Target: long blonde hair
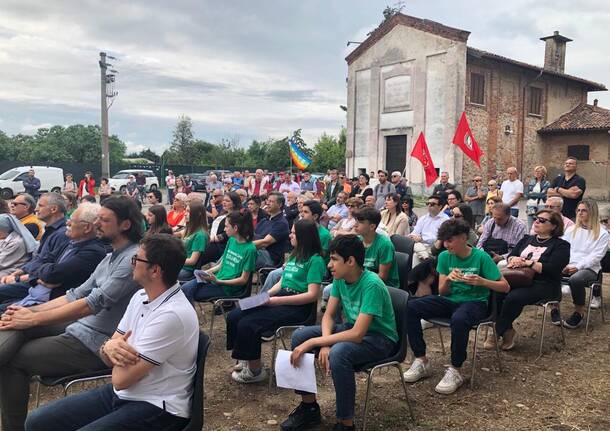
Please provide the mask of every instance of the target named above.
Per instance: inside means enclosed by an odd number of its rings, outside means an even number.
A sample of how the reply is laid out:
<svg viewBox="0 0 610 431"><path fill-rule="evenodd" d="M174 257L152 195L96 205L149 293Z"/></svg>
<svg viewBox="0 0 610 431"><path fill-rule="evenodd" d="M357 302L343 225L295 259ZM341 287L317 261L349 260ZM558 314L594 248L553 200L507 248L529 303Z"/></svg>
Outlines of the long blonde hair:
<svg viewBox="0 0 610 431"><path fill-rule="evenodd" d="M584 199L576 206L584 205L587 210L589 219L588 226L584 225L580 220L577 213L574 227L572 229L572 236L575 237L577 230L583 228L589 230L593 236L594 241L598 239L600 235L600 231L599 212L597 202L591 199Z"/></svg>

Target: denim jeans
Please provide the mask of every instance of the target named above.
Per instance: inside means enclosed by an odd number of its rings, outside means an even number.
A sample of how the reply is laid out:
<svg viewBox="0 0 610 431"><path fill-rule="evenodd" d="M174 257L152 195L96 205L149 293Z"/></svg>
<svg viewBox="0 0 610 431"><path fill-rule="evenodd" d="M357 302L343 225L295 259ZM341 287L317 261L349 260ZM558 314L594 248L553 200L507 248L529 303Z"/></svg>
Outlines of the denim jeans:
<svg viewBox="0 0 610 431"><path fill-rule="evenodd" d="M268 291L278 282L279 282L283 273L284 269L283 267L271 271L268 275L262 288L261 289L261 293L264 292Z"/></svg>
<svg viewBox="0 0 610 431"><path fill-rule="evenodd" d="M470 329L476 324L487 316L488 303L481 301L473 301L461 303L455 303L444 297L440 296L429 295L425 297L410 299L408 303L407 333L409 342L415 357L426 356L426 346L421 325L421 319L438 318L451 318L451 362L454 367L461 367L466 358L466 354Z"/></svg>
<svg viewBox="0 0 610 431"><path fill-rule="evenodd" d="M586 293L585 288L597 279L597 273L589 268L585 268L577 271L569 277L569 284L574 305L583 306L585 305Z"/></svg>
<svg viewBox="0 0 610 431"><path fill-rule="evenodd" d="M276 263L267 250L262 249L257 251L257 256L255 266L257 270L264 267L275 267Z"/></svg>
<svg viewBox="0 0 610 431"><path fill-rule="evenodd" d="M216 298L227 297L223 287L212 283L198 282L195 278L181 286L182 291L190 302L198 301L199 302L203 302L212 298Z"/></svg>
<svg viewBox="0 0 610 431"><path fill-rule="evenodd" d="M363 338L361 343L349 342L338 342L331 347L329 357L331 372L336 394L336 416L340 421L354 418L356 386L355 379L355 370L360 366L389 357L394 351L396 344L382 334L369 332ZM322 336L321 326L317 325L298 329L293 333L291 345L293 350L301 344L311 338ZM352 328L352 324L346 323L335 326L333 333L345 331ZM296 391L301 395L306 392Z"/></svg>
<svg viewBox="0 0 610 431"><path fill-rule="evenodd" d="M0 304L2 304L2 312L9 305L19 301L27 296L30 287L29 283L23 282L19 282L17 283L0 285Z"/></svg>
<svg viewBox="0 0 610 431"><path fill-rule="evenodd" d="M114 392L111 383L103 386L68 397L57 400L34 411L28 415L25 425L26 431L50 430L59 431L78 430L82 431L123 430L142 431L161 430L165 431L182 430L190 420L173 415L154 405L144 401L129 401L119 399Z"/></svg>

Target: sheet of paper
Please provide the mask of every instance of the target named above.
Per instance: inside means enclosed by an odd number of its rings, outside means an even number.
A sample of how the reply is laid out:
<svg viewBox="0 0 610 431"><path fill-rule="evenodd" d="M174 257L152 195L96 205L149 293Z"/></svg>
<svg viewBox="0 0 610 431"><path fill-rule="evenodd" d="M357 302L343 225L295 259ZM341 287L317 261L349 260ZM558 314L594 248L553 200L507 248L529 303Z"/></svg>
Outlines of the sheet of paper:
<svg viewBox="0 0 610 431"><path fill-rule="evenodd" d="M268 292L263 292L263 293L246 298L239 300L239 306L241 310L245 310L257 307L267 303L269 300L269 296Z"/></svg>
<svg viewBox="0 0 610 431"><path fill-rule="evenodd" d="M290 359L291 351L282 350L278 350L275 364L276 382L278 387L305 391L311 393L317 393L317 387L314 362L314 354L308 353L304 354L301 358L300 363L298 368L293 367L290 363Z"/></svg>
<svg viewBox="0 0 610 431"><path fill-rule="evenodd" d="M194 273L196 280L201 283L202 282L206 281L209 277L210 274L207 272L203 270L195 270Z"/></svg>

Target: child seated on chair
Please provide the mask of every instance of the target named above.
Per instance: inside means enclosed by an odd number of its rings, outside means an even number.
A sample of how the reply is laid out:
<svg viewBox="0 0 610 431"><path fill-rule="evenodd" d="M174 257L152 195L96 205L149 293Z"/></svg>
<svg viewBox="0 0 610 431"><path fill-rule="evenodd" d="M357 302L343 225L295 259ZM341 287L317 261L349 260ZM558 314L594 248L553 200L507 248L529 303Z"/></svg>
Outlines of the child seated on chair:
<svg viewBox="0 0 610 431"><path fill-rule="evenodd" d="M291 363L298 367L302 354L309 352L319 350L318 360L321 367L332 376L336 394L336 411L337 423L334 430L355 430L353 422L355 403L355 369L359 366L391 356L395 349L398 338L391 298L385 285L378 275L364 268L365 252L363 242L355 235L344 235L333 239L329 246L330 258L329 268L334 279L328 304L320 326L313 326L299 329L293 333ZM281 425L281 429L285 431L301 430L320 423L321 417L315 394L297 391L302 397L302 401L298 406ZM335 317L341 306L343 310L345 324L335 325Z"/></svg>
<svg viewBox="0 0 610 431"><path fill-rule="evenodd" d="M431 367L426 356L426 349L420 320L434 318L451 318L451 365L435 389L439 393L450 394L456 391L464 382L459 370L466 358L466 351L471 327L486 317L488 313L489 290L500 292L509 292L509 286L491 257L484 251L468 245L469 224L459 219L451 219L442 223L438 231L438 239L442 241L446 249L438 256L437 271L439 275L439 296L433 295L412 299L408 302L407 330L409 343L414 353L415 359L410 368L404 375L405 381L412 383L430 375Z"/></svg>
<svg viewBox="0 0 610 431"><path fill-rule="evenodd" d="M253 236L252 218L249 212L240 213L239 211L233 211L226 217L225 226L225 231L229 239L219 263L206 271L209 275L204 282L199 282L195 279L183 284L182 289L189 301L204 301L214 298L232 297L240 294L244 289L250 277L250 273L254 271L257 252L252 240Z"/></svg>
<svg viewBox="0 0 610 431"><path fill-rule="evenodd" d="M268 304L243 311L238 308L230 312L226 317L227 337L227 350L232 350L232 357L239 361L232 374L232 380L241 383L254 383L264 380L267 374L261 365L261 337L265 332L273 331L282 326L303 324L312 311L312 303L317 303L318 294L323 277L326 272L316 222L309 220L299 220L293 225L290 235L290 241L294 249L287 262L280 280L269 291L270 298Z"/></svg>

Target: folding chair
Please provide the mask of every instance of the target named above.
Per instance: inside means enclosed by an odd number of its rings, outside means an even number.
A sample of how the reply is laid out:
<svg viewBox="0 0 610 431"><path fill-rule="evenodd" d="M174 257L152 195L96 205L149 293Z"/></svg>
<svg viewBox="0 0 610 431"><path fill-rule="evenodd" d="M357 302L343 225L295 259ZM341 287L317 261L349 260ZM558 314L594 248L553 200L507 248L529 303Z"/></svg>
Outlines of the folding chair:
<svg viewBox="0 0 610 431"><path fill-rule="evenodd" d="M560 324L560 328L562 340L564 347L566 344L566 340L564 330L563 321L561 317L560 303L562 298L562 293L560 289L557 297L550 299L540 301L532 305L543 308L543 315L541 325L540 334L539 353L535 360L536 361L542 357L542 352L544 337L545 326L547 313L550 306L556 305L559 314Z"/></svg>
<svg viewBox="0 0 610 431"><path fill-rule="evenodd" d="M282 267L284 264L284 254L282 254L282 258L277 266L265 267L259 268L257 271L257 280L256 293L260 293L264 283L264 281L269 274L271 272L277 269Z"/></svg>
<svg viewBox="0 0 610 431"><path fill-rule="evenodd" d="M197 356L197 366L194 381L194 388L192 400L192 410L189 422L183 429L183 431L200 431L203 429L204 421L204 384L205 364L210 342L210 338L203 331L199 331L199 340Z"/></svg>
<svg viewBox="0 0 610 431"><path fill-rule="evenodd" d="M605 314L603 298L602 290L603 280L603 273L601 269L597 275L597 279L585 288L589 289L589 297L588 301L587 310L585 330L585 334L588 335L588 331L591 311L592 310L591 306L593 297L595 293L599 293L600 300L601 302L600 307L602 322L605 323Z"/></svg>
<svg viewBox="0 0 610 431"><path fill-rule="evenodd" d="M388 357L382 360L362 365L355 370L357 372L363 372L367 374L367 382L364 409L362 421L362 430L366 431L366 424L371 387L373 382L373 372L381 368L392 367L397 369L404 392L410 416L412 420L416 420L414 414L408 394L406 383L405 383L401 364L405 360L408 346L407 341L407 303L409 298L409 294L402 290L387 286L392 302L398 335L398 342L395 351Z"/></svg>
<svg viewBox="0 0 610 431"><path fill-rule="evenodd" d="M395 248L395 251L407 254L409 258L408 261L408 268L411 269L412 267L412 257L413 257L415 241L409 237L396 234L389 237Z"/></svg>
<svg viewBox="0 0 610 431"><path fill-rule="evenodd" d="M502 373L502 363L499 349L498 340L495 323L497 316L497 306L496 293L491 290L488 305L489 315L476 324L472 326L471 330L476 330L473 348L472 370L470 386L473 390L476 371L476 363L478 347L478 341L480 330L484 327L491 327L492 329L495 340L495 347L499 370ZM441 344L443 356L445 353L445 348L442 335L441 327L451 327L451 318L431 318L426 320L437 327Z"/></svg>
<svg viewBox="0 0 610 431"><path fill-rule="evenodd" d="M73 385L77 383L107 379L112 377L112 369L104 369L96 371L76 374L60 377L37 376L33 376L33 380L38 384L36 386L35 405L37 409L39 407L40 397L40 389L41 385L48 387L58 386L61 385L63 392L63 397L67 396L69 388Z"/></svg>

